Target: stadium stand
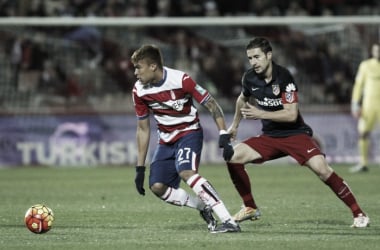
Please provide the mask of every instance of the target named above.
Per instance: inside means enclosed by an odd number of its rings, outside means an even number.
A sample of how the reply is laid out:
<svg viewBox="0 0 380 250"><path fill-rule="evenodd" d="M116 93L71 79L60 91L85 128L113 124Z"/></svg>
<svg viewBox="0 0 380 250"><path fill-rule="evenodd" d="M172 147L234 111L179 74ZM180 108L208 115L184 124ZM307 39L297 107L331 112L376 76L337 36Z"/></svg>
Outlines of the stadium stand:
<svg viewBox="0 0 380 250"><path fill-rule="evenodd" d="M293 25L294 26L210 27L157 27L153 28L78 26L58 27L0 27L0 48L1 66L0 70L1 102L4 107L34 108L55 107L71 111L71 107L95 107L100 102L105 109L109 108L114 110L114 101L118 100L120 106L129 102L131 87L134 81L133 68L129 60L131 51L140 45L141 41L157 43L163 48L167 64L187 71L224 101L228 103L236 97L240 87L240 78L247 66L242 49L249 38L253 36L270 36L280 57L275 60L287 64L297 78L301 88L309 88L308 94L301 97L304 103L313 104L348 104L354 72L359 62L368 52L363 44L368 44L378 37L378 27L369 27L342 25L311 26ZM375 1L349 1L327 0L291 1L268 1L188 0L184 1L162 0L78 0L56 1L52 0L18 1L5 0L0 2L0 17L148 17L253 16L322 16L326 15L341 16L364 15L375 16L380 14L380 4Z"/></svg>

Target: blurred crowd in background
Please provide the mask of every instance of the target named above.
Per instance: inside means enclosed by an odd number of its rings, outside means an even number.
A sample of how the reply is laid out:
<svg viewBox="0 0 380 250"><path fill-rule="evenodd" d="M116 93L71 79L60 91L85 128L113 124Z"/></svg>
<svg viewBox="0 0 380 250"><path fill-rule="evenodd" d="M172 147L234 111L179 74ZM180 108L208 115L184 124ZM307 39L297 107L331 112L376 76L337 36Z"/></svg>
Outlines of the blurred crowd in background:
<svg viewBox="0 0 380 250"><path fill-rule="evenodd" d="M380 3L376 0L292 0L288 1L268 0L158 0L0 0L0 16L93 16L178 16L243 16L247 15L260 16L287 16L308 15L312 16L329 15L379 15Z"/></svg>
<svg viewBox="0 0 380 250"><path fill-rule="evenodd" d="M206 87L230 107L240 90L240 81L242 74L248 67L245 55L245 46L248 40L254 36L265 36L273 41L277 62L286 65L294 74L305 96L302 101L308 104L346 104L350 102L351 89L358 63L367 55L369 45L378 37L379 27L375 26L364 34L361 27L347 27L346 25L321 27L300 27L279 26L209 27L204 28L190 27L152 27L148 28L83 26L79 27L0 27L0 84L1 88L0 105L48 106L93 105L115 105L113 100L126 100L118 105L130 105L130 95L135 79L130 59L131 53L143 43L151 42L159 45L162 49L167 66L181 69L187 72L200 84ZM0 0L0 17L61 17L65 16L80 17L130 17L249 16L332 16L363 15L380 16L380 2L373 0L366 1L360 0L306 0L302 1L246 0L68 0L59 1L50 0Z"/></svg>

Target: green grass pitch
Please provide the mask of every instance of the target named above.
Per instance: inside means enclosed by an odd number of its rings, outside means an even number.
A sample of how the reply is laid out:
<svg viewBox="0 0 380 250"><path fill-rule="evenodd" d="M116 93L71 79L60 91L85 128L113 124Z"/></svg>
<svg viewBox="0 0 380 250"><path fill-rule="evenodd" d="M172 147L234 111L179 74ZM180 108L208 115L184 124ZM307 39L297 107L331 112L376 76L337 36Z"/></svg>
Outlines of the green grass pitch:
<svg viewBox="0 0 380 250"><path fill-rule="evenodd" d="M380 168L372 165L369 173L357 174L348 174L348 166L335 166L335 170L347 181L363 209L368 213L371 219L371 227L364 229L351 229L352 218L349 209L308 169L291 164L277 165L268 163L261 166L250 165L247 169L251 177L252 185L256 200L262 211L262 218L254 222L249 221L241 223L242 233L234 234L210 234L196 210L168 205L154 196L146 187L147 193L144 197L137 194L134 185L134 167L57 168L30 167L10 169L0 169L0 249L55 249L76 249L145 250L151 249L180 250L213 249L217 250L232 249L280 250L317 249L380 249ZM241 201L229 178L225 165L201 166L200 173L208 179L215 187L231 213L238 211L241 205ZM44 203L53 209L55 216L54 226L48 233L39 235L29 232L24 225L23 220L26 209L36 203ZM181 187L189 190L182 182Z"/></svg>

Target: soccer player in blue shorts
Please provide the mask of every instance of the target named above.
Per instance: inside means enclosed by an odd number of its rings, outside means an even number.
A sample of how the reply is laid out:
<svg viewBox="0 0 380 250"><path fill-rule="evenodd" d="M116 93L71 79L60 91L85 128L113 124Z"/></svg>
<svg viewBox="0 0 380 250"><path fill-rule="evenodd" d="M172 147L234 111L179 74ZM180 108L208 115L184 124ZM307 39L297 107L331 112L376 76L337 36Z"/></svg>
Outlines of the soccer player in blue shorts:
<svg viewBox="0 0 380 250"><path fill-rule="evenodd" d="M224 149L225 156L230 157L233 153L233 148L230 142L230 135L227 133L223 111L208 91L196 83L189 75L184 72L163 66L163 60L160 49L152 45L145 45L133 52L132 59L137 79L133 89L133 100L136 113L138 119L136 132L138 152L135 181L137 190L141 195L145 195L144 183L145 175L145 163L150 141L150 121L149 116L152 112L157 125L159 141L154 153L150 166L149 186L151 190L157 197L170 204L198 209L202 217L207 222L210 233L241 232L240 227L233 219L216 191L207 179L198 173L199 165L203 143L203 133L197 109L193 104L193 99L209 111L213 117L219 131L219 143ZM196 196L191 195L179 186L182 179L195 192ZM213 216L212 211L218 216L222 223L218 228L216 220Z"/></svg>
<svg viewBox="0 0 380 250"><path fill-rule="evenodd" d="M230 158L225 158L232 181L245 204L240 211L234 215L235 221L254 220L259 218L261 214L253 198L249 176L245 170L244 165L250 163L260 163L286 156L291 156L301 165L308 166L338 197L352 212L354 220L352 227L359 228L367 227L370 222L369 218L360 207L346 182L329 166L319 146L313 138L313 131L303 120L298 107L298 101L297 86L292 76L288 70L272 61L272 48L268 40L264 38L258 37L249 42L246 48L247 55L251 68L246 71L242 79L242 90L236 102L235 113L232 123L228 130L232 138L236 138L237 130L241 119L261 119L263 134L254 137L248 138L234 146L234 155Z"/></svg>

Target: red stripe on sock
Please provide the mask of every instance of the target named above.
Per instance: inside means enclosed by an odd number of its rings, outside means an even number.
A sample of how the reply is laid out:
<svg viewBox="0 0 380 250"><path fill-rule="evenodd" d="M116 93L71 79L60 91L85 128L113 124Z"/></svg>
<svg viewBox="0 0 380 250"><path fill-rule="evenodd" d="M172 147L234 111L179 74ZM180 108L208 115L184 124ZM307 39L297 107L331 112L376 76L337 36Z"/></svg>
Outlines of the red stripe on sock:
<svg viewBox="0 0 380 250"><path fill-rule="evenodd" d="M360 213L364 214L357 202L354 196L346 182L334 172L331 175L325 182L340 199L341 200L350 208L352 212L354 217L357 217Z"/></svg>
<svg viewBox="0 0 380 250"><path fill-rule="evenodd" d="M193 182L191 182L189 186L192 188L193 188L193 187L199 180L199 179L203 178L199 175Z"/></svg>

